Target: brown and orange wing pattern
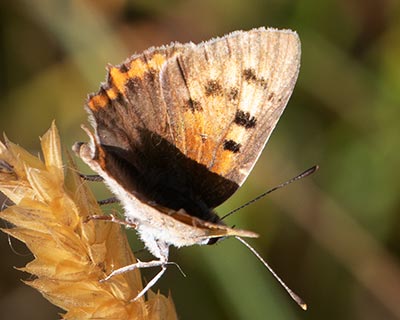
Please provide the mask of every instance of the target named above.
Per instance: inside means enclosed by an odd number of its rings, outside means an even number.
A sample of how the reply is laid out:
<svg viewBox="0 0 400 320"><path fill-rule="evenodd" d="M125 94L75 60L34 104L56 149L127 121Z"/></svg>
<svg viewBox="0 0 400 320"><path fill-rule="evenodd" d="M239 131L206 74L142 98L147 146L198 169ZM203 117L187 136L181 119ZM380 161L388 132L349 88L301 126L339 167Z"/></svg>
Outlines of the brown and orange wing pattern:
<svg viewBox="0 0 400 320"><path fill-rule="evenodd" d="M149 49L142 54L133 56L118 67L109 67L107 80L96 94L90 96L87 104L100 142L99 154L107 171L121 182L125 189L141 197L175 209L184 208L187 212L216 207L227 199L244 182L260 154L286 105L297 79L300 61L300 42L295 32L261 28L245 32L235 32L223 37L199 44L173 44L169 46ZM194 209L190 203L195 203Z"/></svg>

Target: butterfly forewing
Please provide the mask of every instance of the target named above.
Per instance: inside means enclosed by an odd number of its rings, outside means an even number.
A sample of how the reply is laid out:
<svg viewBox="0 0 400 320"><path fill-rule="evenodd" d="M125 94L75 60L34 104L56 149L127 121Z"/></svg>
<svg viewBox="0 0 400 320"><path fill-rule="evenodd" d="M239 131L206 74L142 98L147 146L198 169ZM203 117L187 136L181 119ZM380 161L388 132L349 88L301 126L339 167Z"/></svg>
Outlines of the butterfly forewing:
<svg viewBox="0 0 400 320"><path fill-rule="evenodd" d="M209 170L240 186L249 174L274 128L287 103L297 79L300 61L300 44L296 33L288 31L258 29L247 32L236 32L224 37L207 42L183 52L167 63L161 78L164 83L163 95L167 103L167 112L175 145L189 158L203 165ZM231 188L219 199L220 203L226 200L236 189ZM211 191L221 189L219 185L208 184L207 188ZM175 104L177 96L184 99ZM170 83L180 83L171 87Z"/></svg>
<svg viewBox="0 0 400 320"><path fill-rule="evenodd" d="M104 150L105 158L99 162L111 176L115 176L125 189L168 207L192 209L190 203L197 202L197 206L216 207L232 195L247 177L275 126L291 94L297 77L300 60L300 45L296 32L260 28L246 32L240 31L196 45L190 43L182 45L177 43L164 47L149 49L142 54L133 56L117 67L110 67L107 81L96 94L90 96L87 105L95 124L99 142ZM170 199L178 199L172 205Z"/></svg>

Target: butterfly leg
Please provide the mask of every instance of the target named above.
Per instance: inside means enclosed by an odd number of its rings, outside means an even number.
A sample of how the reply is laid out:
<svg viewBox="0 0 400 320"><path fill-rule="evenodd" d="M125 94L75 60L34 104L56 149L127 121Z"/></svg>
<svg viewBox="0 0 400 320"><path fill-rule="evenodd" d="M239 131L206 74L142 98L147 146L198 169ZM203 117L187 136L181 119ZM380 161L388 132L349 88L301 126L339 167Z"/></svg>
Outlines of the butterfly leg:
<svg viewBox="0 0 400 320"><path fill-rule="evenodd" d="M84 180L92 182L102 182L105 180L99 175L88 175L80 173L79 176ZM100 205L106 205L114 203L119 203L120 201L116 197L112 197L110 198L98 201L99 206Z"/></svg>
<svg viewBox="0 0 400 320"><path fill-rule="evenodd" d="M109 198L102 200L97 201L97 202L100 206L105 205L116 203L119 203L120 201L119 199L115 197L110 197L112 198Z"/></svg>
<svg viewBox="0 0 400 320"><path fill-rule="evenodd" d="M118 218L111 214L112 215L92 215L87 217L85 222L87 222L91 220L97 220L108 221L110 222L119 224L124 226L128 228L136 229L137 227L137 225L133 223L131 223L125 220L121 219Z"/></svg>
<svg viewBox="0 0 400 320"><path fill-rule="evenodd" d="M156 267L161 267L161 269L147 284L131 301L135 301L142 297L162 276L165 272L168 264L169 264L168 259L169 249L167 244L158 241L154 239L152 239L157 248L155 253L159 260L155 260L144 262L137 259L136 263L123 267L113 271L105 278L101 282L106 281L113 277L136 269Z"/></svg>
<svg viewBox="0 0 400 320"><path fill-rule="evenodd" d="M142 297L162 276L165 272L167 267L168 261L162 260L156 260L144 262L137 260L137 263L126 266L113 271L113 272L100 282L108 281L110 278L123 273L135 270L135 269L140 268L161 267L161 269L147 284L136 296L136 297L131 300L131 302L135 301Z"/></svg>
<svg viewBox="0 0 400 320"><path fill-rule="evenodd" d="M166 270L166 263L163 264L159 266L161 266L161 269L159 273L149 282L148 283L138 294L135 298L131 300L131 302L136 301L140 298L156 283L162 276Z"/></svg>
<svg viewBox="0 0 400 320"><path fill-rule="evenodd" d="M99 175L91 175L81 174L80 172L79 176L83 179L87 181L98 182L102 182L105 180Z"/></svg>

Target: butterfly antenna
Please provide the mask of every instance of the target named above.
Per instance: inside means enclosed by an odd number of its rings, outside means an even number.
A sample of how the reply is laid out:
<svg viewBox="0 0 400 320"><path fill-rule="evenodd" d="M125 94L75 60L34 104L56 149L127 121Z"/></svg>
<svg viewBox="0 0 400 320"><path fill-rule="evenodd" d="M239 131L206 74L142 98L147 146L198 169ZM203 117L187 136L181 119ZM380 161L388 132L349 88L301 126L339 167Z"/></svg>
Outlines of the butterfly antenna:
<svg viewBox="0 0 400 320"><path fill-rule="evenodd" d="M283 281L274 271L270 266L253 247L247 242L242 238L238 236L235 236L235 238L245 245L263 264L271 273L274 277L279 283L287 292L290 296L303 310L307 310L307 305L302 298L301 298L288 287Z"/></svg>
<svg viewBox="0 0 400 320"><path fill-rule="evenodd" d="M229 216L257 201L264 197L270 193L286 186L296 181L306 177L312 174L319 169L319 165L316 165L306 170L300 174L285 182L278 185L263 193L251 200L237 208L229 212L222 217L221 220L223 220Z"/></svg>

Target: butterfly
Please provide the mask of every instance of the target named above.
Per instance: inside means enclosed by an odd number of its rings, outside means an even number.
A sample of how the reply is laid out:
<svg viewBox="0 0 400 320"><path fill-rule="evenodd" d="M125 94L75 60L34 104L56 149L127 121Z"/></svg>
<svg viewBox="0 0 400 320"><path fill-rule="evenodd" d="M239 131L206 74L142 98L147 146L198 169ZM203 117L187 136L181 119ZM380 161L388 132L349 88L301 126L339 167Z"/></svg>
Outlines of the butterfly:
<svg viewBox="0 0 400 320"><path fill-rule="evenodd" d="M129 58L120 65L109 66L106 81L102 83L98 92L89 95L86 106L94 132L85 129L91 140L87 143L77 143L74 147L75 152L100 176L122 204L127 224L134 226L145 246L156 259L152 261L139 262L114 271L107 278L136 268L151 267L161 267L160 271L134 299L140 298L165 272L168 262L169 247L211 244L224 237L258 237L254 232L229 227L219 218L214 209L227 200L245 181L260 155L279 119L291 95L297 79L300 63L300 42L297 33L287 30L258 28L248 31L238 31L199 44L189 43L183 44L177 43L150 49Z"/></svg>

